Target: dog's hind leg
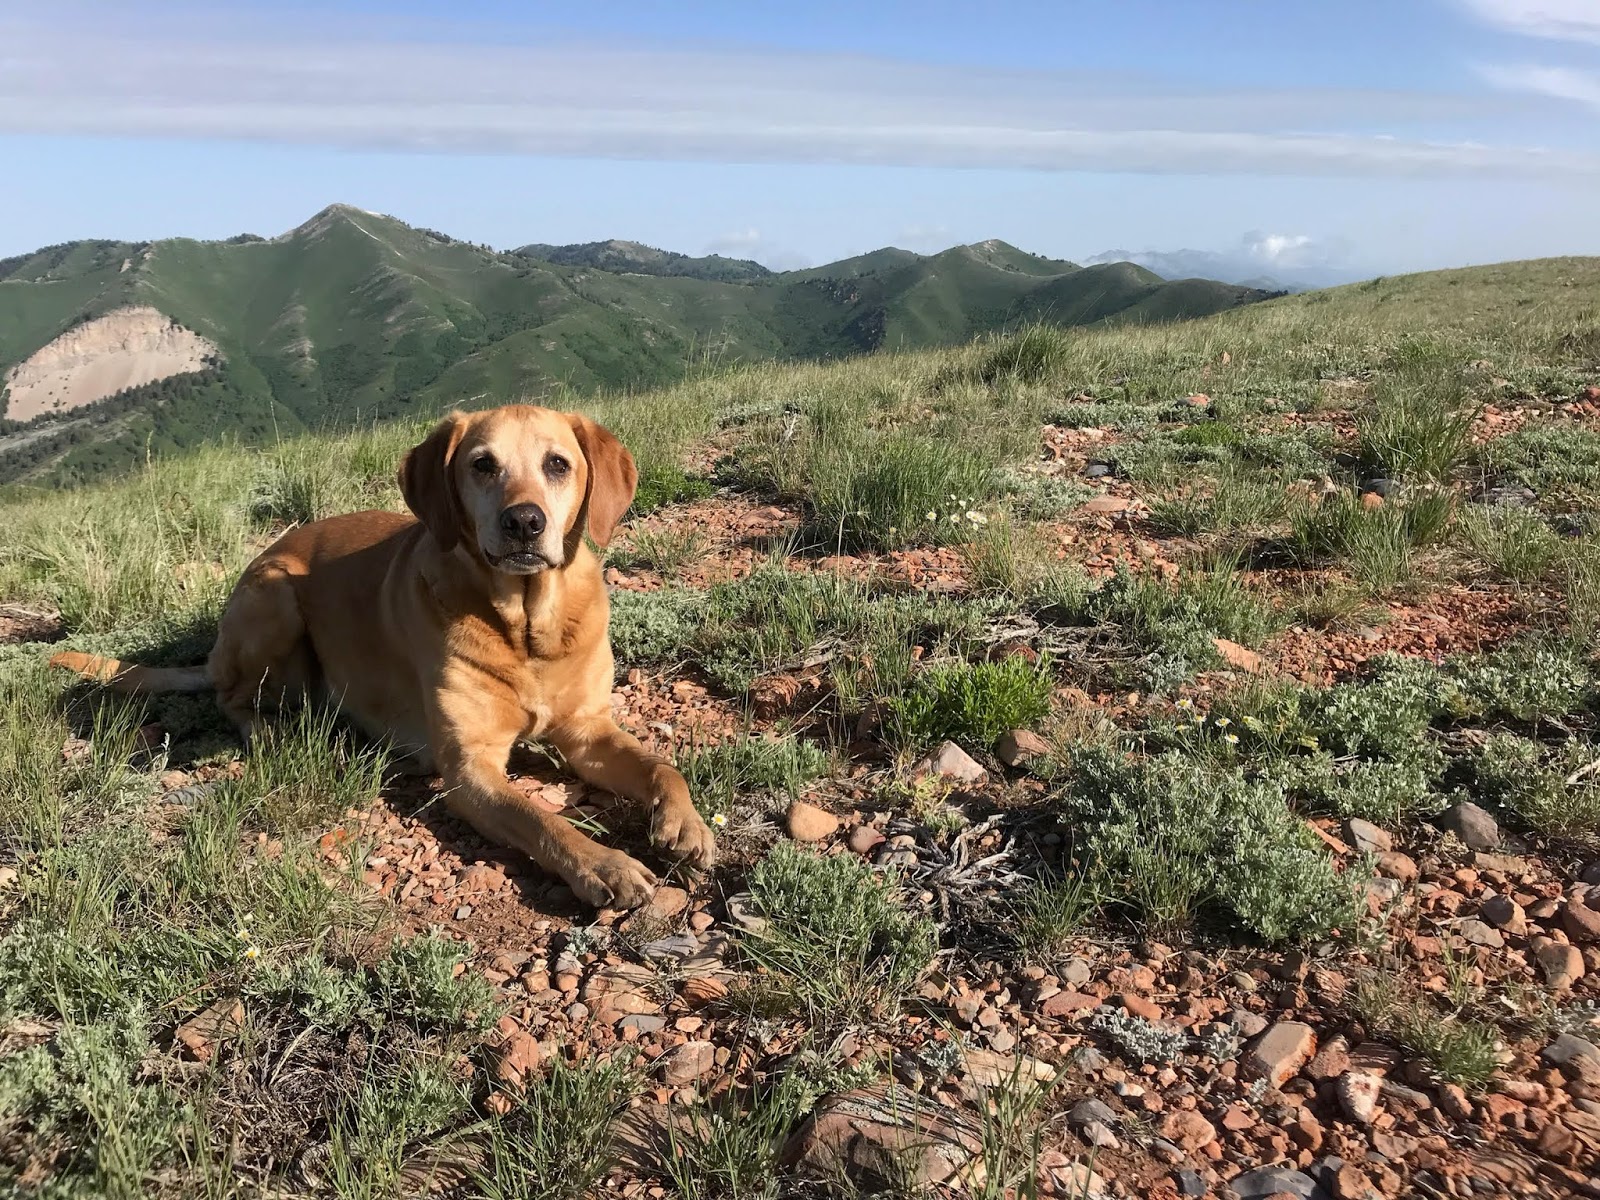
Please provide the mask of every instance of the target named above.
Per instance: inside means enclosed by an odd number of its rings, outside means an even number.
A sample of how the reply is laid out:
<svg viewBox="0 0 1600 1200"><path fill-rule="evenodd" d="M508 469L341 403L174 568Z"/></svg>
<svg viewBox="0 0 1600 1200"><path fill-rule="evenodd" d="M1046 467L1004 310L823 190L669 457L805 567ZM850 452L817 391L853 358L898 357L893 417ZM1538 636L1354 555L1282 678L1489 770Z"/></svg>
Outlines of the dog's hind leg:
<svg viewBox="0 0 1600 1200"><path fill-rule="evenodd" d="M317 665L290 576L280 563L255 563L235 588L222 618L207 669L224 713L237 725L247 744L260 726L261 715L303 700L316 683Z"/></svg>

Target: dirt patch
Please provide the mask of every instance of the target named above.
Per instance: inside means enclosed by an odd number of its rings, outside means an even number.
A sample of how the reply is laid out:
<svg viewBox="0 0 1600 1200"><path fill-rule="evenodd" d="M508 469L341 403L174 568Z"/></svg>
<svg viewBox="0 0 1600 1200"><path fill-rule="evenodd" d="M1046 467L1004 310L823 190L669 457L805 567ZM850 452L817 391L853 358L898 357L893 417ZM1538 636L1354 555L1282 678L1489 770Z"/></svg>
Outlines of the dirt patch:
<svg viewBox="0 0 1600 1200"><path fill-rule="evenodd" d="M3 381L11 396L4 416L22 422L42 415L69 412L123 391L177 375L200 371L220 353L215 345L150 306L122 308L67 331L11 370Z"/></svg>
<svg viewBox="0 0 1600 1200"><path fill-rule="evenodd" d="M0 645L36 642L54 642L65 636L65 629L58 615L7 604L0 606Z"/></svg>

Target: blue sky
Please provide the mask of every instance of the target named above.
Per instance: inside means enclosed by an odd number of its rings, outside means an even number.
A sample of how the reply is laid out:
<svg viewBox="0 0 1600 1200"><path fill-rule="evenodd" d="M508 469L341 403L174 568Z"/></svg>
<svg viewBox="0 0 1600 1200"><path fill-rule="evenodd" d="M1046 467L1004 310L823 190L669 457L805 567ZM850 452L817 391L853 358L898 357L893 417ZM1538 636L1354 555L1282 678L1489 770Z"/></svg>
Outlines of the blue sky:
<svg viewBox="0 0 1600 1200"><path fill-rule="evenodd" d="M696 254L713 250L786 266L820 262L890 243L924 251L995 236L1052 256L1079 258L1110 249L1206 249L1258 261L1262 270L1325 267L1374 273L1600 249L1600 0L1315 0L1143 0L976 3L513 3L183 3L0 2L0 256L79 236L152 237L279 233L340 200L495 245L626 237Z"/></svg>

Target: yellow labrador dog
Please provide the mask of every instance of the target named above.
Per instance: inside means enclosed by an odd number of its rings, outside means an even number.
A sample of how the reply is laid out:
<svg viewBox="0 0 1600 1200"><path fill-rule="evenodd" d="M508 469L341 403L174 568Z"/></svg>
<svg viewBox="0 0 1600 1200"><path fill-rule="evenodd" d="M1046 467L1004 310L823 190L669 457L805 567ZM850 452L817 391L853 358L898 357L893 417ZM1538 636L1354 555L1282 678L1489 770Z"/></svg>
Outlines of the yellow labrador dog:
<svg viewBox="0 0 1600 1200"><path fill-rule="evenodd" d="M215 690L222 708L249 738L261 711L283 696L325 696L368 733L387 738L444 777L448 806L490 840L523 852L564 879L582 900L596 906L633 907L647 899L656 881L646 866L624 852L601 845L511 787L505 771L518 739L546 738L582 779L646 807L655 845L700 867L714 858L713 834L693 807L685 780L668 760L650 753L612 718L613 658L608 636L609 607L599 564L583 533L604 548L633 497L638 475L631 455L611 433L584 416L521 405L447 418L404 459L398 478L412 517L376 510L320 520L288 532L248 566L230 597L206 668L143 668L76 652L59 653L51 662L126 691Z"/></svg>

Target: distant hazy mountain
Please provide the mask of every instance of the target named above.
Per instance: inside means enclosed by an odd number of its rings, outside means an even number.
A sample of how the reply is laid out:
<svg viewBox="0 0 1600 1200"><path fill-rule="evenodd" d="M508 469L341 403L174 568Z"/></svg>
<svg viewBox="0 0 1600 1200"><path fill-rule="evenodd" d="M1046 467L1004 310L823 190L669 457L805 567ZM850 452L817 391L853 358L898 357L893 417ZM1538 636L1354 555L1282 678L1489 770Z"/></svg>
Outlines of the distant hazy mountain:
<svg viewBox="0 0 1600 1200"><path fill-rule="evenodd" d="M1129 262L1082 267L989 241L926 256L891 248L828 266L787 273L717 256L696 259L622 241L500 252L349 206L334 205L275 239L243 235L223 241L71 242L0 261L0 417L0 479L80 480L219 436L263 443L304 429L327 429L543 394L559 383L579 390L644 386L675 380L710 348L727 361L835 357L894 347L945 346L1034 319L1068 325L1197 317L1263 298L1257 290L1212 281L1167 282Z"/></svg>
<svg viewBox="0 0 1600 1200"><path fill-rule="evenodd" d="M1202 278L1270 291L1304 291L1351 282L1364 277L1356 273L1328 267L1269 265L1247 254L1195 250L1153 251L1112 250L1087 258L1086 264L1121 262L1137 263L1166 280Z"/></svg>

